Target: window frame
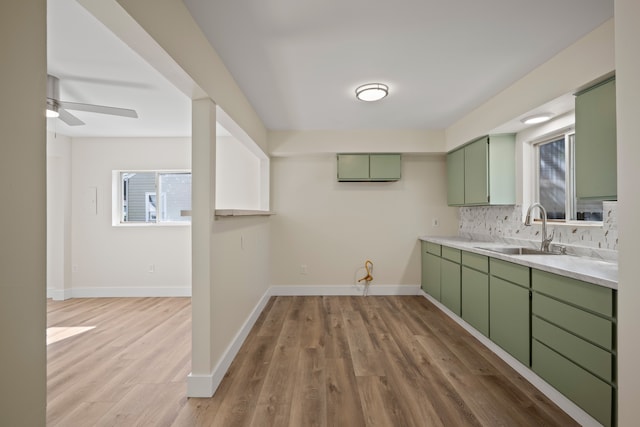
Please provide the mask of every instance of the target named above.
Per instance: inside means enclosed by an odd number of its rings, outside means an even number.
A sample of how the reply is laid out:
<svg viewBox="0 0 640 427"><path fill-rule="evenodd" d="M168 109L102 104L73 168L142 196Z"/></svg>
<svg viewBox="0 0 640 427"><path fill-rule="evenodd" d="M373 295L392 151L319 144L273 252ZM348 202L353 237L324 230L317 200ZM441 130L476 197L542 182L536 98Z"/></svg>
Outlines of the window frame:
<svg viewBox="0 0 640 427"><path fill-rule="evenodd" d="M602 225L604 221L577 220L577 203L575 187L576 182L575 171L575 127L571 126L540 138L531 141L531 145L533 152L532 158L533 166L533 185L532 198L533 202L540 202L540 146L560 139L564 139L565 147L565 161L568 167L565 168L565 219L549 219L548 222L556 224L577 225ZM537 218L533 221L541 221L539 217L539 212L536 211Z"/></svg>
<svg viewBox="0 0 640 427"><path fill-rule="evenodd" d="M121 170L112 170L112 226L117 227L172 227L177 226L182 227L187 226L191 226L191 217L184 221L178 221L162 220L162 212L158 211L160 201L165 198L158 194L160 175L167 174L188 174L192 176L192 171L189 169L125 169ZM134 221L125 221L125 204L124 195L125 191L129 191L123 179L123 174L130 174L142 173L151 173L155 174L154 180L155 184L153 192L146 192L147 195L152 193L156 195L156 218L154 222ZM163 204L166 205L166 199Z"/></svg>

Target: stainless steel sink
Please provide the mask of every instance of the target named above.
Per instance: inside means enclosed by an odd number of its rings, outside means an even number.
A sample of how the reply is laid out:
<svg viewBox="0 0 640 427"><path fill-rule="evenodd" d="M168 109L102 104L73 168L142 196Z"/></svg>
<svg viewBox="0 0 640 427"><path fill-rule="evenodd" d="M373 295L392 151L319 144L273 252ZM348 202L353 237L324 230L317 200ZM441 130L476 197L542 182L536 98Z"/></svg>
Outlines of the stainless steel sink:
<svg viewBox="0 0 640 427"><path fill-rule="evenodd" d="M535 249L523 247L478 247L476 248L490 251L510 255L559 255L558 253L550 252L544 252L538 249Z"/></svg>

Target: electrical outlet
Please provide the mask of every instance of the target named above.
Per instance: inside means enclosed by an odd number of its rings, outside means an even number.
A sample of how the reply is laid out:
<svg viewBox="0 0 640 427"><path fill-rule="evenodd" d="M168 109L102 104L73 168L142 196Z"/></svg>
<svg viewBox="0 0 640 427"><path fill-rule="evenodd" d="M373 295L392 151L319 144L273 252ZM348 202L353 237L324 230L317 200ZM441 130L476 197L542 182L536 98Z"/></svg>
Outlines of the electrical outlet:
<svg viewBox="0 0 640 427"><path fill-rule="evenodd" d="M302 264L300 267L300 274L305 275L308 273L308 266L306 264Z"/></svg>
<svg viewBox="0 0 640 427"><path fill-rule="evenodd" d="M434 227L438 227L439 225L439 219L437 218L433 218L432 221L432 226Z"/></svg>
<svg viewBox="0 0 640 427"><path fill-rule="evenodd" d="M155 266L154 264L150 264L148 270L149 273L154 273L155 271Z"/></svg>

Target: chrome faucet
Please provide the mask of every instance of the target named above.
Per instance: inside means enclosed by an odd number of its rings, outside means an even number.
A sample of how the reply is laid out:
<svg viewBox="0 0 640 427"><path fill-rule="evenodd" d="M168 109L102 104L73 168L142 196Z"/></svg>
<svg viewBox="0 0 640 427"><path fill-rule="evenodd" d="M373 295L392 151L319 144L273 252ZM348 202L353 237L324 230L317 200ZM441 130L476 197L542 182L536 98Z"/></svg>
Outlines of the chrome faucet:
<svg viewBox="0 0 640 427"><path fill-rule="evenodd" d="M534 207L538 207L541 213L542 221L542 238L540 250L544 252L550 252L550 244L553 239L554 235L554 230L552 230L551 236L547 237L547 213L545 208L539 203L535 202L528 208L524 225L527 226L531 226L532 224L531 213Z"/></svg>

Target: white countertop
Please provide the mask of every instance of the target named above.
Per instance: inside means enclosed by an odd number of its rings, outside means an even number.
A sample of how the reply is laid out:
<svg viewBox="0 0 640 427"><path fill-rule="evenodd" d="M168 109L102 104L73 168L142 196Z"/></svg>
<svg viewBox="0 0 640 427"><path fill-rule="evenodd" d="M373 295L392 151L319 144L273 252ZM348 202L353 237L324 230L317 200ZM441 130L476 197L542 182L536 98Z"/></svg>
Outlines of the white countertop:
<svg viewBox="0 0 640 427"><path fill-rule="evenodd" d="M426 241L458 249L476 253L546 271L607 287L613 289L617 289L618 283L618 264L615 262L570 255L509 255L482 249L496 247L515 247L517 246L498 242L492 242L473 240L467 238L455 236L450 237L420 236L420 240Z"/></svg>

